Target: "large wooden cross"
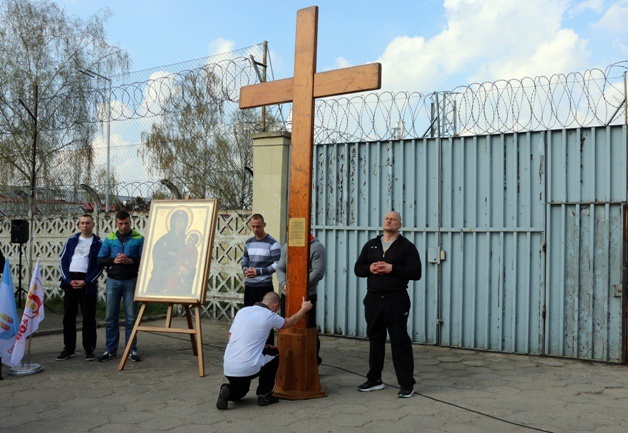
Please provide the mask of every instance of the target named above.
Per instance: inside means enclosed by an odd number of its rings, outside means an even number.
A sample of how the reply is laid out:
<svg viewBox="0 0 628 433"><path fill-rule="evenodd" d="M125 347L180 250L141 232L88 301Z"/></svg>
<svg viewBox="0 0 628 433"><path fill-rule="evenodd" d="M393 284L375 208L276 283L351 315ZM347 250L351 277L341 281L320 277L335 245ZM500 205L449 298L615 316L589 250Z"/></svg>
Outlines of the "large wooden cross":
<svg viewBox="0 0 628 433"><path fill-rule="evenodd" d="M311 226L311 202L314 118L314 99L381 88L381 64L375 63L320 73L316 73L318 7L314 6L297 11L296 40L294 66L294 77L285 79L242 87L240 95L240 108L250 108L292 101L292 134L291 141L288 210L288 243L287 274L289 293L286 304L286 318L295 313L301 308L301 300L308 297L309 257L309 238ZM306 321L301 320L295 328L307 328ZM298 398L309 398L300 393ZM304 384L305 380L295 380Z"/></svg>

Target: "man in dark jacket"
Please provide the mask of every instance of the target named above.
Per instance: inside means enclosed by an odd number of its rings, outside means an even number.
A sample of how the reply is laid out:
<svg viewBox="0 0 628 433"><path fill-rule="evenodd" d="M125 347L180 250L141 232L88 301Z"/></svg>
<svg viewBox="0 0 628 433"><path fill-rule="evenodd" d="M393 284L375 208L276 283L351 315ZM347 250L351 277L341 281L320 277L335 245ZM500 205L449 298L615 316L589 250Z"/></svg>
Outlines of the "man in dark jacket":
<svg viewBox="0 0 628 433"><path fill-rule="evenodd" d="M387 330L390 336L393 363L400 387L397 397L408 398L414 394L414 364L411 340L407 331L407 322L411 304L407 289L409 280L420 280L422 271L420 257L415 245L399 233L402 224L400 215L392 210L385 215L383 223L384 234L368 241L364 246L354 268L355 276L367 278L367 293L364 300L367 334L370 340L369 369L366 382L357 388L361 391L371 391L385 388L381 378L384 362Z"/></svg>
<svg viewBox="0 0 628 433"><path fill-rule="evenodd" d="M76 322L79 305L83 316L82 342L85 353L85 361L91 361L95 359L94 351L96 347L96 322L95 318L98 288L98 279L103 269L97 265L97 259L102 243L99 237L93 234L94 220L90 214L85 214L80 217L78 224L80 231L69 238L64 245L61 256L61 287L64 291L64 316L63 320L64 342L64 350L57 356L56 361L62 361L75 356L76 342Z"/></svg>
<svg viewBox="0 0 628 433"><path fill-rule="evenodd" d="M99 254L98 264L107 268L106 293L106 315L105 319L106 333L106 345L104 353L98 358L99 362L109 361L117 356L120 334L118 321L121 300L124 302L125 316L125 344L128 344L135 322L136 316L134 296L140 260L143 248L144 238L141 234L131 228L130 214L125 211L118 211L116 215L116 225L117 231L111 233L105 238ZM129 356L132 361L137 362L141 360L137 352L137 348L135 338Z"/></svg>

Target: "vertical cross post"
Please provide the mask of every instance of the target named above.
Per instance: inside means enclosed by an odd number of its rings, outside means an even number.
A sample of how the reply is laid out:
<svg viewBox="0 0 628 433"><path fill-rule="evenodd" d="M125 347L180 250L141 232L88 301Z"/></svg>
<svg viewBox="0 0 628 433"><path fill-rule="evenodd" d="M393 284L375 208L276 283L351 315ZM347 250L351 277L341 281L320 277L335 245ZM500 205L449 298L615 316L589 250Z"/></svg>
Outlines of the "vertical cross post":
<svg viewBox="0 0 628 433"><path fill-rule="evenodd" d="M375 63L320 73L316 73L318 7L314 6L297 11L297 21L294 68L294 77L242 87L240 97L240 108L249 108L292 101L292 140L290 154L290 163L288 209L288 242L287 275L289 292L286 304L286 317L300 310L302 298L308 298L309 260L309 237L311 228L312 176L314 117L314 99L381 88L381 64ZM306 320L302 320L293 328L279 332L280 367L275 394L283 398L296 399L321 397L326 395L326 390L319 380L316 359L316 328L307 329Z"/></svg>

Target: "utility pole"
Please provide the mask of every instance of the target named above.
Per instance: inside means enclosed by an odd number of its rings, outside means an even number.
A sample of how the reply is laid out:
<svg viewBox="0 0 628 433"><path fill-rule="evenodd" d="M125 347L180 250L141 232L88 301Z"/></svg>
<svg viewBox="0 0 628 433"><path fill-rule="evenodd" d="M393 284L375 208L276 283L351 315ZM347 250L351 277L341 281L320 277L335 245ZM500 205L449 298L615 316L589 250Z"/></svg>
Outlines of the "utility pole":
<svg viewBox="0 0 628 433"><path fill-rule="evenodd" d="M95 78L97 77L106 80L108 83L108 98L107 105L108 109L107 120L107 148L106 171L107 183L106 183L105 206L105 212L109 213L111 184L110 175L110 142L111 108L112 86L112 80L109 78L89 69L79 69L79 72L91 78Z"/></svg>

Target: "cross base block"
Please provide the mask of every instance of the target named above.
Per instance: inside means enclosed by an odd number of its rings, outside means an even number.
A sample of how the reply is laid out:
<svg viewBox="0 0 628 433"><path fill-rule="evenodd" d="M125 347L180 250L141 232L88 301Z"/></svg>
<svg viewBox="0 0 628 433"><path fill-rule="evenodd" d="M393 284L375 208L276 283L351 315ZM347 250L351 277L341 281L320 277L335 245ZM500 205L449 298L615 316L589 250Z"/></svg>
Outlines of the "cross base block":
<svg viewBox="0 0 628 433"><path fill-rule="evenodd" d="M327 387L320 382L316 355L317 337L317 328L289 328L278 332L278 345L280 360L275 389L273 393L276 397L292 400L319 398L327 396Z"/></svg>

